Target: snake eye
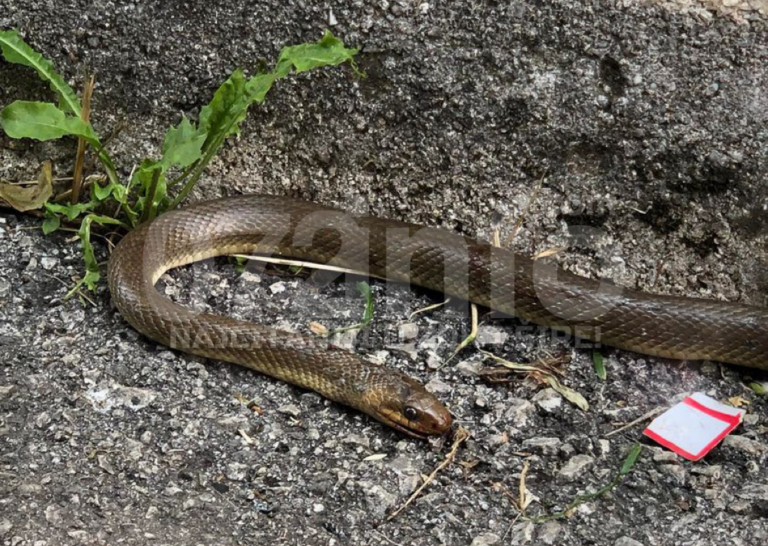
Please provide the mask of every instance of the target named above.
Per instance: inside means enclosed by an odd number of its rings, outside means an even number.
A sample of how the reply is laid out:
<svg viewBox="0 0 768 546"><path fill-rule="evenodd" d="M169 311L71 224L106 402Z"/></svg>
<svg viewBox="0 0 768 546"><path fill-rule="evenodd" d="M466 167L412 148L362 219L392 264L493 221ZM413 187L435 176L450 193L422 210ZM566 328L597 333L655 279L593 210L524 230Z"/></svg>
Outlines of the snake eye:
<svg viewBox="0 0 768 546"><path fill-rule="evenodd" d="M403 414L409 421L413 421L417 419L418 415L418 411L414 408L410 406L406 406L404 409Z"/></svg>

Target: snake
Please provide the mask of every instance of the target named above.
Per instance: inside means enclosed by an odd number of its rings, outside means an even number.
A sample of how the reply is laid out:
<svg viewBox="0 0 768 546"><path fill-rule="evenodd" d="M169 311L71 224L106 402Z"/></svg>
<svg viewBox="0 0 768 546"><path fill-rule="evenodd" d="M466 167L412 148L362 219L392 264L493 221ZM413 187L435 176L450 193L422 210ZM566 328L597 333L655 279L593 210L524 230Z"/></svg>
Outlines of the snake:
<svg viewBox="0 0 768 546"><path fill-rule="evenodd" d="M116 309L140 333L173 349L247 367L354 408L407 435L420 438L449 433L454 419L444 404L422 384L403 373L369 361L352 352L333 346L328 340L186 307L162 295L154 285L167 270L211 257L236 254L275 256L333 266L392 281L417 285L583 339L629 351L671 359L715 361L768 370L768 308L746 304L649 293L623 288L609 281L579 276L548 260L539 260L446 230L371 216L357 216L312 202L271 195L245 195L200 202L165 213L131 231L117 244L108 261L108 284Z"/></svg>

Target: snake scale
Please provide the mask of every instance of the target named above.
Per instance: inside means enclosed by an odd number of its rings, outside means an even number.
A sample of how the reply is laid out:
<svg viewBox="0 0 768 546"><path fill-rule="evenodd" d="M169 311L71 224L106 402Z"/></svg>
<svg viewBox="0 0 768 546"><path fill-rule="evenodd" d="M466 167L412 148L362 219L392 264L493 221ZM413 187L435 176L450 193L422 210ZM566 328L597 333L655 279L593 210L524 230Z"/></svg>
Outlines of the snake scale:
<svg viewBox="0 0 768 546"><path fill-rule="evenodd" d="M408 435L419 437L444 433L451 428L451 415L443 405L418 382L398 372L369 363L353 353L332 347L325 341L215 314L198 312L172 302L155 289L156 280L168 269L214 256L241 253L276 255L342 267L395 281L413 283L582 338L627 350L674 359L712 360L768 370L768 308L682 297L656 295L622 289L611 283L576 276L563 269L447 231L374 217L356 217L318 204L274 196L249 195L198 203L163 215L128 234L112 253L109 264L109 287L117 309L134 328L158 342L186 352L238 364L319 393L328 398L357 409Z"/></svg>

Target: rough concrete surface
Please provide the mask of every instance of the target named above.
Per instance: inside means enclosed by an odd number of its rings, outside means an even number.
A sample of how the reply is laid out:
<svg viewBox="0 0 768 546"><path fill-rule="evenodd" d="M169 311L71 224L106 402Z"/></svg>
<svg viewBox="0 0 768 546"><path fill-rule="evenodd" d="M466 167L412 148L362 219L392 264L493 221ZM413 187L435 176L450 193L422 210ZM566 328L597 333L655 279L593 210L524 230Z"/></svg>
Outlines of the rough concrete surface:
<svg viewBox="0 0 768 546"><path fill-rule="evenodd" d="M766 375L716 364L679 363L603 348L609 377L602 383L592 370L592 351L514 320L482 317L481 332L485 350L523 362L548 354L570 356L563 381L586 397L592 407L585 413L530 380L488 385L477 373L488 363L474 346L446 364L456 343L469 331L465 305L448 306L408 319L409 312L441 300L439 295L374 282L376 316L371 327L338 342L427 383L474 436L416 502L391 523L382 521L445 456L446 448L410 439L320 397L241 369L172 352L136 334L112 309L105 286L93 296L96 306L61 301L67 285L81 270L80 248L66 231L44 237L35 218L5 212L0 224L0 544L18 546L80 544L327 544L755 545L768 542L768 403L745 386L749 377L766 382ZM758 2L629 2L593 1L433 2L341 0L337 2L61 2L0 0L0 28L16 27L74 83L85 65L98 76L93 121L104 134L124 119L129 124L111 147L124 175L145 155L157 154L164 130L184 113L194 117L235 66L254 71L261 59L273 60L283 45L316 39L327 26L349 44L365 48L359 60L368 77L357 80L347 68L327 69L280 82L213 164L192 199L252 192L273 192L487 237L497 225L506 238L542 176L543 184L511 244L526 254L567 245L555 258L573 271L652 291L768 305L768 40L765 5ZM163 291L189 304L308 333L309 320L338 327L358 321L363 303L343 285L251 265L243 276L222 260L184 268L163 280ZM606 439L607 432L695 390L725 401L739 396L748 411L744 424L700 463L689 463L641 438L642 424ZM74 143L34 144L0 137L0 179L29 179L45 158L54 160L58 176L71 172ZM636 440L645 446L633 473L613 492L579 507L569 518L536 525L519 516L513 504L525 460L531 517L560 511L576 496L609 482ZM26 69L0 62L0 103L50 95Z"/></svg>

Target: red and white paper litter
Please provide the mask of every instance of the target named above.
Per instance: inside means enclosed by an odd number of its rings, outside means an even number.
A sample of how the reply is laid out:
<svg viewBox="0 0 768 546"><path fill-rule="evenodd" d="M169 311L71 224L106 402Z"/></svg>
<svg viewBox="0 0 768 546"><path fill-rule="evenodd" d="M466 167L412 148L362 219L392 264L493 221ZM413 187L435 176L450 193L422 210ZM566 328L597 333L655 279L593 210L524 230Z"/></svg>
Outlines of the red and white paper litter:
<svg viewBox="0 0 768 546"><path fill-rule="evenodd" d="M740 424L745 411L719 402L701 393L695 393L659 416L645 429L644 434L657 442L689 460L696 461L703 457L718 444L734 429Z"/></svg>

